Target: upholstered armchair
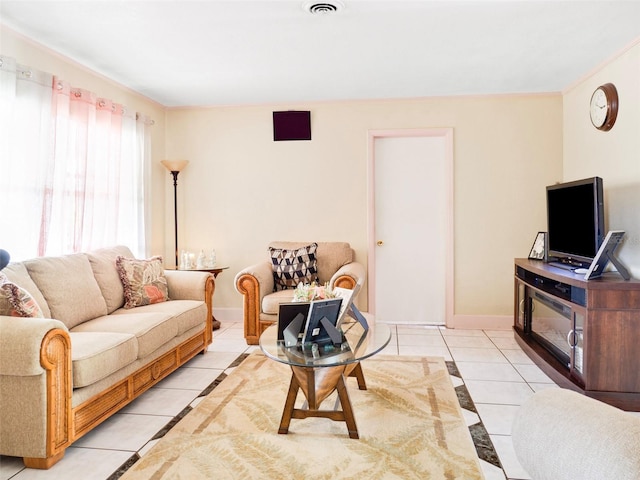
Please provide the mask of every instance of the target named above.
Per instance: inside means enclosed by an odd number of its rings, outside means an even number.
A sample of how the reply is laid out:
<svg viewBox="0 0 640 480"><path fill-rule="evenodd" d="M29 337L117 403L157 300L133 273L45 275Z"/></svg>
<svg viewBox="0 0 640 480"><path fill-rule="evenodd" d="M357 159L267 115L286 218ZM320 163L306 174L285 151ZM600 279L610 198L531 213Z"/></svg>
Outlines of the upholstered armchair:
<svg viewBox="0 0 640 480"><path fill-rule="evenodd" d="M277 259L289 256L295 261L297 251L314 244L310 242L274 242L269 245L264 260L241 270L235 277L236 290L244 296L244 335L248 345L256 345L262 332L277 320L280 303L292 302L294 293L293 286L297 281L307 281L302 277L285 273L285 284L289 280L288 288L283 289L281 274L276 265L274 274L274 264L277 264ZM317 283L321 285L327 283L331 288L336 287L352 289L359 283L364 283L366 273L363 265L354 261L354 251L347 242L314 242L318 244L313 255L317 265ZM307 273L304 265L302 275Z"/></svg>

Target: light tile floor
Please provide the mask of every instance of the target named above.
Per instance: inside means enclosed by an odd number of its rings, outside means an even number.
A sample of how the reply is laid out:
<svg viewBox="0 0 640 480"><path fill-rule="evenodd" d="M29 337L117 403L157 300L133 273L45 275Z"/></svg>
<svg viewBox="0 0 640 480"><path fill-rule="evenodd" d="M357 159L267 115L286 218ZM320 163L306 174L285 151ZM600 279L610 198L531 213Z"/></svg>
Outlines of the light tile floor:
<svg viewBox="0 0 640 480"><path fill-rule="evenodd" d="M511 423L518 406L539 389L558 387L524 353L514 340L512 331L452 330L439 327L392 325L392 340L383 353L390 355L421 355L440 356L455 362L499 456L503 469L481 462L487 480L526 480L530 479L515 457L511 440ZM158 441L148 440L186 406L197 401L198 394L222 373L239 354L248 353L259 347L248 347L244 341L241 323L226 322L214 335L214 341L206 355L199 355L187 364L68 448L64 458L48 471L25 469L20 459L0 456L0 480L66 480L70 478L103 480L108 478L138 450L142 454ZM472 424L478 421L471 413L467 420ZM455 384L461 380L453 378Z"/></svg>

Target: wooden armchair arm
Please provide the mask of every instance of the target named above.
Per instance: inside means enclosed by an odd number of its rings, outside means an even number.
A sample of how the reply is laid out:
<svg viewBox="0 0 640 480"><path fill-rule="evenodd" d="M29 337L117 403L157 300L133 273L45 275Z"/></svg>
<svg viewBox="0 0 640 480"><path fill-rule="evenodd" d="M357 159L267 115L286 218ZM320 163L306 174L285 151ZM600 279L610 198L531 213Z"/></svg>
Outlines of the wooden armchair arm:
<svg viewBox="0 0 640 480"><path fill-rule="evenodd" d="M236 290L243 295L244 325L244 335L248 344L253 345L257 344L261 333L260 328L260 317L262 298L273 291L274 283L272 269L268 261L264 261L246 268L240 271L235 278L235 282Z"/></svg>
<svg viewBox="0 0 640 480"><path fill-rule="evenodd" d="M338 287L350 289L353 289L357 283L363 284L366 274L365 269L363 265L357 262L351 262L340 267L336 273L332 277L330 281L330 287Z"/></svg>

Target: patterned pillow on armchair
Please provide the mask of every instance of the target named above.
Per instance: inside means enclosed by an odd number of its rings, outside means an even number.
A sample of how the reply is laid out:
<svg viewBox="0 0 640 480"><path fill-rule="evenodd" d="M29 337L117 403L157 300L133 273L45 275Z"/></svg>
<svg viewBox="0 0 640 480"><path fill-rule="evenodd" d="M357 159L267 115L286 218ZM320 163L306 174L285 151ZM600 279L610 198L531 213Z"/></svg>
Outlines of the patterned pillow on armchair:
<svg viewBox="0 0 640 480"><path fill-rule="evenodd" d="M274 291L279 291L289 289L294 289L300 283L309 283L316 282L318 278L317 273L317 263L316 252L318 246L316 242L311 244L297 249L288 250L269 247L270 254L274 279Z"/></svg>

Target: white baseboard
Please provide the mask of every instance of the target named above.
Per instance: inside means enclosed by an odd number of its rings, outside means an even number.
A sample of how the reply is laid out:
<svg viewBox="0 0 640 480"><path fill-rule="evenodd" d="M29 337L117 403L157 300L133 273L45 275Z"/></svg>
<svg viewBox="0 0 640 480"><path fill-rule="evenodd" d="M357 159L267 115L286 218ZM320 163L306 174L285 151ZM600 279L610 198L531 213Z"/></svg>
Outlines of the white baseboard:
<svg viewBox="0 0 640 480"><path fill-rule="evenodd" d="M494 330L512 330L514 320L512 315L460 315L456 314L453 318L453 322L447 325L447 328L460 329L471 329Z"/></svg>

